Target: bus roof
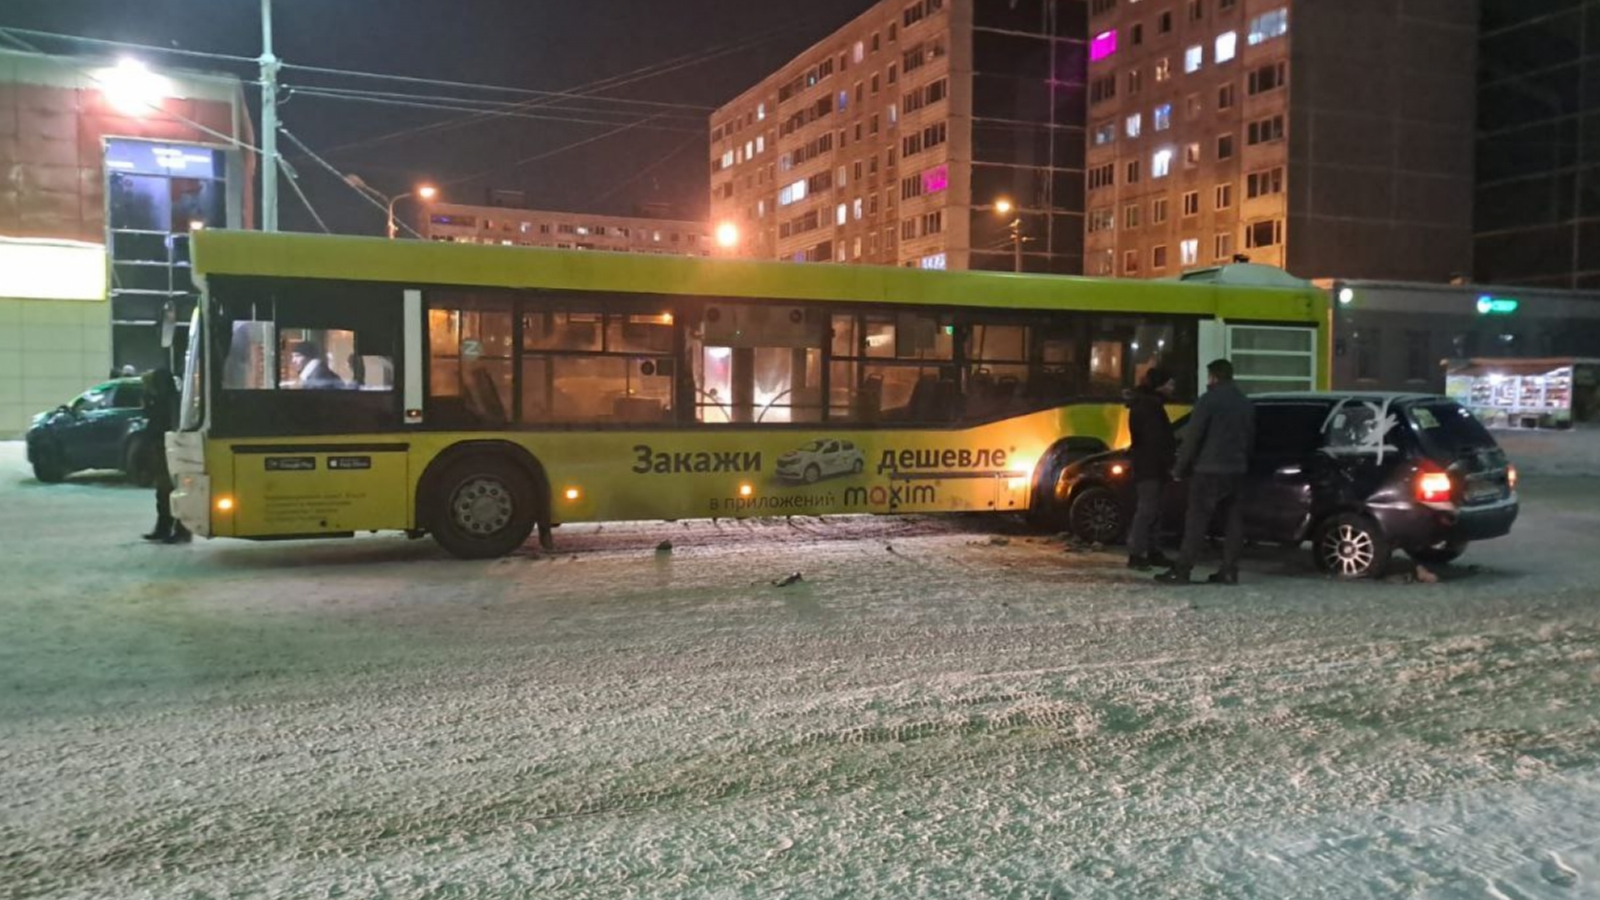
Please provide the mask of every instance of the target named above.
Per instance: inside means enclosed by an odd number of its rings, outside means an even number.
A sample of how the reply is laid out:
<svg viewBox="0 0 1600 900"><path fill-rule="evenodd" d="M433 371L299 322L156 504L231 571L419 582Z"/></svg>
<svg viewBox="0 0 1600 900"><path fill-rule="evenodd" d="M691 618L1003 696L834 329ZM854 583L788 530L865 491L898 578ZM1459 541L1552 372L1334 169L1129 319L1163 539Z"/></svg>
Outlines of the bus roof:
<svg viewBox="0 0 1600 900"><path fill-rule="evenodd" d="M895 267L792 263L378 239L361 237L207 230L194 233L192 256L195 274L383 282L416 285L583 290L778 300L859 302L932 306L1214 315L1232 319L1319 321L1326 315L1327 295L1316 290L984 272L930 271Z"/></svg>

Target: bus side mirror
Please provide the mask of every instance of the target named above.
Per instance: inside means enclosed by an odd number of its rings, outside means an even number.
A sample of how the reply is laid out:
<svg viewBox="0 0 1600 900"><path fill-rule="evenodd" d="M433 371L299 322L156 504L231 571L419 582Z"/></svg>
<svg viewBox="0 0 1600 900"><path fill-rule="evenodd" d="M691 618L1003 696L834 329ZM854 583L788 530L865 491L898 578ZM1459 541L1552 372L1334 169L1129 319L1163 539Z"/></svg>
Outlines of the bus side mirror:
<svg viewBox="0 0 1600 900"><path fill-rule="evenodd" d="M168 301L163 305L161 327L161 347L170 351L174 343L177 324L177 311L174 303Z"/></svg>

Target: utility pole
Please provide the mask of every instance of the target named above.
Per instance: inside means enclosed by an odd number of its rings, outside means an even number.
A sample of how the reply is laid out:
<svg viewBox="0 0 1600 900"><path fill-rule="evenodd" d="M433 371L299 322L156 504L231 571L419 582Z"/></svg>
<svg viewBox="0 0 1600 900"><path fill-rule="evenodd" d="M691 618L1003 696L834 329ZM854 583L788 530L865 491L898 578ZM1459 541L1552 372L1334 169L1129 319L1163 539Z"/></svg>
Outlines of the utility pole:
<svg viewBox="0 0 1600 900"><path fill-rule="evenodd" d="M260 59L260 76L262 85L262 230L275 233L278 229L278 163L277 140L278 123L277 112L277 74L280 64L273 51L272 21L272 0L261 0L263 50Z"/></svg>

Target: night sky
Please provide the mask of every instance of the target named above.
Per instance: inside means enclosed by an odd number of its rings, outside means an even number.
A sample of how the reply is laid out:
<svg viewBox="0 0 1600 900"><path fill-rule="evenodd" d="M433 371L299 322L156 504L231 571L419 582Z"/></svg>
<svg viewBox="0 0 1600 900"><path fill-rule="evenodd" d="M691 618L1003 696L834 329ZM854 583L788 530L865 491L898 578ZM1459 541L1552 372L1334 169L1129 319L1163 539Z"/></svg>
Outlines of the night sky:
<svg viewBox="0 0 1600 900"><path fill-rule="evenodd" d="M499 85L545 91L573 91L597 81L686 58L685 65L607 92L603 96L699 106L705 110L576 101L526 112L617 124L497 118L380 141L371 139L468 115L457 111L421 110L301 95L280 106L284 126L342 170L359 174L384 193L396 193L425 178L444 186L446 198L476 204L491 186L524 190L528 206L626 214L641 202L670 202L694 219L707 215L707 113L870 6L873 0L809 0L805 4L738 0L275 0L275 51L287 63ZM0 3L0 27L13 27L253 57L260 53L259 2L246 0L10 0ZM335 232L380 234L383 216L285 142L279 148L301 174L301 185ZM316 75L285 70L279 83L518 102L534 98L445 87ZM282 227L310 231L316 226L286 187L281 191ZM150 63L224 70L254 78L250 66L150 55ZM652 116L649 128L639 127L519 166L517 162ZM72 44L29 37L46 52L71 52ZM247 90L253 109L259 96L253 86Z"/></svg>

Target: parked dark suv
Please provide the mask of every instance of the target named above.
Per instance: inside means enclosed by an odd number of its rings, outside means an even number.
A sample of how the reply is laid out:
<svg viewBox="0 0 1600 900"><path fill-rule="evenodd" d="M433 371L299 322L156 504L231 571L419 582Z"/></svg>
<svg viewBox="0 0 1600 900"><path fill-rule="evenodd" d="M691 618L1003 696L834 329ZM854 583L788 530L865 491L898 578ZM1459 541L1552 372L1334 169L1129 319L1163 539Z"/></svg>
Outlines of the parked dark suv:
<svg viewBox="0 0 1600 900"><path fill-rule="evenodd" d="M35 415L26 436L28 457L37 478L44 482L60 482L73 472L89 469L122 470L134 483L146 486L152 482L155 464L163 450L145 432L146 421L143 410L143 382L138 378L121 378L98 385L52 411Z"/></svg>
<svg viewBox="0 0 1600 900"><path fill-rule="evenodd" d="M1516 471L1487 430L1460 404L1441 396L1351 393L1256 395L1257 441L1243 498L1248 539L1295 546L1310 542L1316 566L1342 579L1380 575L1397 549L1426 564L1449 563L1461 555L1469 543L1507 535L1517 516ZM1134 503L1128 449L1097 455L1068 467L1056 485L1056 496L1068 513L1071 530L1083 539L1111 543L1124 537ZM1173 483L1164 494L1163 528L1173 535L1182 530L1187 485ZM1175 424L1181 441L1185 419Z"/></svg>

